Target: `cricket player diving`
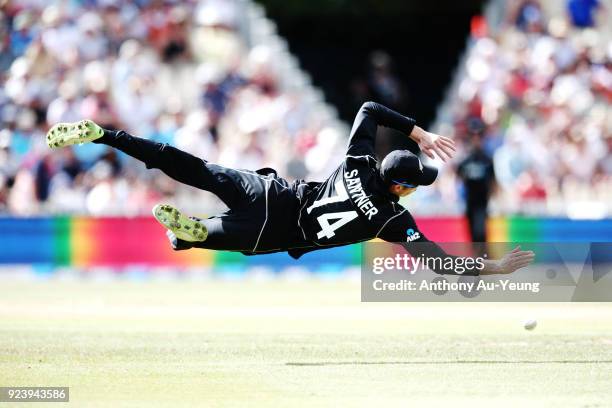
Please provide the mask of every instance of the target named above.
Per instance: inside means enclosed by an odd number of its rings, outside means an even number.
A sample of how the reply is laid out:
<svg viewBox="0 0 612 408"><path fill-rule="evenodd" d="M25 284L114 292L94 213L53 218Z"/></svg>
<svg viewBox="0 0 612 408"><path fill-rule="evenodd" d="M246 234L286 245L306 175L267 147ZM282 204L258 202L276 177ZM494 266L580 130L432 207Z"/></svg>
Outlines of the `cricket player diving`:
<svg viewBox="0 0 612 408"><path fill-rule="evenodd" d="M352 128L346 154L338 168L324 182L287 181L270 168L255 170L233 169L214 164L171 146L132 136L124 131L105 130L90 120L55 124L46 135L48 147L57 148L86 142L101 143L117 149L143 162L147 168L158 168L176 181L216 194L229 209L223 213L203 219L187 216L171 205L160 204L153 207L153 215L167 230L167 235L175 250L198 248L243 252L246 256L284 251L296 259L310 251L355 243L378 238L389 242L402 243L409 253L413 242L420 242L417 256L450 256L420 231L409 211L398 203L399 199L412 193L420 186L432 185L437 176L437 169L423 164L417 155L419 150L431 158L439 157L444 161L452 157L456 147L451 139L423 130L413 120L377 103L365 102L358 112ZM378 126L396 129L414 141L415 151L393 150L379 164L375 158L374 147ZM518 247L498 260L486 260L483 269L472 274L507 274L527 265L535 258L532 251L521 251ZM436 270L437 273L455 274L454 270Z"/></svg>

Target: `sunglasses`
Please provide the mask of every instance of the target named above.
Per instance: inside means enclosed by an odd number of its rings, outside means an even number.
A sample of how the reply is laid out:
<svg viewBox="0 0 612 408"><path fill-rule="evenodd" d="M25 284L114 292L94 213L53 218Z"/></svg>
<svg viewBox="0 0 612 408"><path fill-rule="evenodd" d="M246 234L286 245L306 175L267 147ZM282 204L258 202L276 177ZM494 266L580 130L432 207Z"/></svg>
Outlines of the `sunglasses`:
<svg viewBox="0 0 612 408"><path fill-rule="evenodd" d="M419 185L415 185L401 182L394 180L392 180L393 183L409 188L417 188L418 186Z"/></svg>

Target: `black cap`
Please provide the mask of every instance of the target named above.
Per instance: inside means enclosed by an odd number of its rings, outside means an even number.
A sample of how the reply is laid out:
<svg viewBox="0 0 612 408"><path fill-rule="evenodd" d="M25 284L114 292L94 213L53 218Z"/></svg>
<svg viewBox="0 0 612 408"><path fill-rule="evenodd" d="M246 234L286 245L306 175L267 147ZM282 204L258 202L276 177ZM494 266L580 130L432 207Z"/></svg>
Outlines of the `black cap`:
<svg viewBox="0 0 612 408"><path fill-rule="evenodd" d="M414 154L407 150L394 150L387 155L383 160L380 167L381 176L386 184L401 183L416 185L429 185L434 182L439 171L434 167L423 165L418 157Z"/></svg>

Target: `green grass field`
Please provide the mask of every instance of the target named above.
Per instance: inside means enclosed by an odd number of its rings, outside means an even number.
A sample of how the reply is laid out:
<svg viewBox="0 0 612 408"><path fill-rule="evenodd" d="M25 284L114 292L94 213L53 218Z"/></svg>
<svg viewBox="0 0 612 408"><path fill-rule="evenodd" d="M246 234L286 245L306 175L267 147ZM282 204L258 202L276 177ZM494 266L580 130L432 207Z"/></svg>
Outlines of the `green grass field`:
<svg viewBox="0 0 612 408"><path fill-rule="evenodd" d="M359 283L348 281L309 281L223 282L219 281L83 282L0 281L0 386L70 386L71 403L51 405L110 407L133 406L296 406L314 407L381 406L568 406L597 407L612 406L612 304L360 303ZM522 321L534 317L540 323L532 333L523 329Z"/></svg>

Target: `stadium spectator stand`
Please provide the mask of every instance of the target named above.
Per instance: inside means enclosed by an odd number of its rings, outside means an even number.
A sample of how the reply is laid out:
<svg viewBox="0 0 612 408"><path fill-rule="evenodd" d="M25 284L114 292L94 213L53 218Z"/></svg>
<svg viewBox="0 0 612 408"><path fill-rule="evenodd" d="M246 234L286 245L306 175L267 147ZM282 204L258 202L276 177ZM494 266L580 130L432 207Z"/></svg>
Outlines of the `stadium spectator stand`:
<svg viewBox="0 0 612 408"><path fill-rule="evenodd" d="M477 20L473 28L469 47L454 85L449 92L446 108L439 113L438 130L461 141L463 147L474 133L482 136L486 150L493 156L498 189L492 207L496 213L565 216L576 218L603 218L612 212L612 38L608 12L599 2L570 0L566 2L529 0L520 2L493 2L495 7L509 6L500 14L505 17L498 26ZM450 202L457 191L454 173L446 172L439 187Z"/></svg>
<svg viewBox="0 0 612 408"><path fill-rule="evenodd" d="M346 130L297 66L283 42L275 33L274 25L264 17L261 8L249 1L104 1L48 2L31 0L19 2L3 2L1 13L2 73L0 79L0 212L16 215L51 214L132 215L148 214L154 202L170 200L193 214L207 214L219 209L222 204L211 196L191 188L174 183L141 165L101 146L91 144L52 152L45 146L44 135L50 124L90 118L107 127L124 129L138 136L169 143L208 160L239 168L275 167L291 178L322 177L336 165L336 156L344 147Z"/></svg>
<svg viewBox="0 0 612 408"><path fill-rule="evenodd" d="M173 182L104 147L92 144L50 152L42 137L50 124L89 117L108 127L123 128L139 136L173 144L211 161L242 168L274 167L289 178L323 178L337 164L349 132L300 70L260 8L247 0L155 1L89 0L51 3L38 0L3 2L0 11L0 211L17 216L43 214L146 215L155 202L171 201L192 214L205 215L221 209L221 203L207 194ZM612 199L612 49L608 10L600 1L529 1L492 3L512 5L502 10L503 20L499 25L476 19L466 56L437 123L439 132L452 136L465 146L472 133L483 135L485 147L494 159L498 187L491 203L492 213L597 217L610 215ZM412 196L411 211L417 214L460 214L461 185L451 166L445 168L434 188L422 189Z"/></svg>

